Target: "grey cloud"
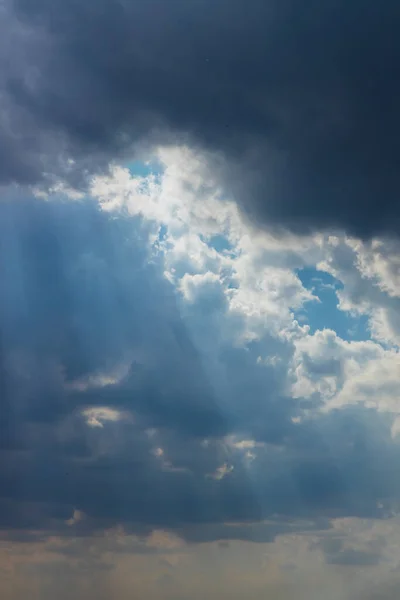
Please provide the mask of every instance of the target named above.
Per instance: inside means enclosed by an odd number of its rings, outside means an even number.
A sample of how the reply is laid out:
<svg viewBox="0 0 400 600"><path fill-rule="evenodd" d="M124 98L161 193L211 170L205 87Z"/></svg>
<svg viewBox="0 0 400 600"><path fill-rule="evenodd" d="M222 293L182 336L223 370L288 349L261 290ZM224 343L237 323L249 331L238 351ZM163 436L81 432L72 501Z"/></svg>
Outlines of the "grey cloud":
<svg viewBox="0 0 400 600"><path fill-rule="evenodd" d="M0 527L11 539L31 530L79 537L122 523L128 532L146 536L155 526L176 531L190 539L272 539L279 531L288 532L287 519L315 519L337 516L380 517L377 501L400 498L398 480L399 448L390 437L391 418L357 407L293 424L299 408L283 395L285 370L255 370L254 365L261 349L255 343L242 350L222 347L219 359L222 371L224 386L209 385L207 356L192 340L194 314L183 314L171 285L164 279L162 263L148 261L146 227L139 219L115 218L100 212L92 201L66 202L59 198L44 202L27 197L0 203L0 272L3 290L0 299L1 376ZM81 410L105 406L121 411L121 420L89 428ZM125 362L131 367L117 380L102 386L77 389L74 385L96 375L108 374ZM230 434L259 440L250 464L237 448L230 449L225 437ZM277 513L284 517L281 523L255 531L248 523L263 521ZM209 476L225 463L232 468L219 480ZM289 360L293 349L288 345L271 346ZM69 525L74 509L82 511L86 517ZM226 528L226 522L238 524L236 530Z"/></svg>
<svg viewBox="0 0 400 600"><path fill-rule="evenodd" d="M210 524L194 527L187 527L180 532L183 538L187 541L193 543L204 543L216 540L220 540L221 547L224 547L224 543L231 541L243 540L258 543L272 543L278 535L289 534L294 534L298 532L307 532L326 529L330 528L330 522L319 519L309 522L300 521L294 522L283 519L275 522L259 523L261 522L238 523L234 524L224 523Z"/></svg>
<svg viewBox="0 0 400 600"><path fill-rule="evenodd" d="M126 360L134 363L127 378L129 386L121 385L116 394L113 385L94 392L99 403L109 400L131 408L143 401L143 411L154 403L167 416L173 409L166 400L167 395L175 393L176 405L183 402L182 393L198 394L211 401L198 404L198 422L208 418L219 421L218 409L214 404L196 354L179 315L173 290L157 267L148 263L144 231L142 236L134 221L114 220L101 214L92 203L45 203L31 199L1 204L1 271L3 290L0 305L2 352L2 384L4 388L3 401L14 400L2 416L11 436L13 418L24 418L33 423L51 423L74 408L91 403L89 390L85 397L68 390L68 384L93 373L111 371ZM164 386L165 398L155 397L157 386ZM183 380L185 374L193 379L192 385L186 385ZM184 372L179 366L184 355L186 368ZM111 388L113 399L106 397ZM162 372L170 378L163 380ZM149 365L145 360L150 353Z"/></svg>
<svg viewBox="0 0 400 600"><path fill-rule="evenodd" d="M353 566L373 566L379 564L381 561L381 557L380 553L368 552L359 550L349 549L345 549L335 554L331 554L326 557L328 564L344 565Z"/></svg>
<svg viewBox="0 0 400 600"><path fill-rule="evenodd" d="M14 515L21 514L21 501L31 501L30 521L20 521L20 526L50 528L64 535L82 535L120 523L133 533L145 535L155 527L170 529L189 541L209 541L213 539L246 539L256 541L272 541L277 534L293 531L292 525L284 520L264 526L242 523L248 521L258 522L277 513L289 519L314 519L331 516L381 517L377 502L387 498L399 498L399 491L395 476L399 459L398 451L390 442L386 431L385 441L370 440L369 447L359 443L351 450L347 441L357 439L356 431L351 432L345 421L335 424L330 420L331 432L320 424L320 434L326 446L317 446L318 432L307 431L308 449L288 440L286 446L262 451L250 468L244 469L239 460L232 456L233 472L219 481L208 478L204 474L212 466L220 465L218 453L212 446L207 452L199 445L181 440L178 432L163 449L167 458L174 446L192 449L186 461L186 470L164 470L137 427L124 431L117 424L113 435L109 425L94 433L104 454L99 454L92 442L88 460L83 461L68 459L59 454L51 458L38 454L34 447L29 449L33 458L24 462L16 458L9 462L9 470L1 473L1 487L8 490L14 503ZM72 527L66 525L65 520L70 518L74 507L78 507L88 516ZM48 508L42 513L35 512L34 506L47 500ZM367 439L372 430L359 426ZM299 523L295 528L309 530L310 526ZM111 434L112 448L103 442ZM2 514L6 524L11 515L6 511ZM239 523L235 526L225 526L226 522ZM323 528L320 521L313 528ZM125 436L123 444L115 442Z"/></svg>
<svg viewBox="0 0 400 600"><path fill-rule="evenodd" d="M372 566L377 565L384 561L382 551L386 545L384 538L378 536L374 539L370 540L363 544L363 548L354 548L346 544L346 535L333 534L329 534L321 538L317 543L311 544L310 549L321 548L324 554L325 558L327 564L350 566Z"/></svg>
<svg viewBox="0 0 400 600"><path fill-rule="evenodd" d="M3 290L0 301L1 373L1 420L0 487L4 496L0 521L2 529L40 529L78 535L122 521L133 523L135 532L157 525L175 527L180 523L245 519L261 515L252 490L235 482L233 498L229 500L230 488L221 491L217 482L208 478L226 459L217 438L238 430L251 432L254 427L254 412L247 421L243 412L229 414L227 402L216 396L204 369L205 361L192 342L190 331L182 318L172 286L162 276L162 263L148 262L146 226L137 219L113 218L101 212L92 201L67 202L59 198L46 202L15 197L0 204L0 268ZM268 388L275 399L277 382L269 376L250 390L254 410L260 410L263 397L263 413L276 424L265 425L264 438L279 440L291 427L292 403L282 401L280 409L268 405ZM104 428L88 428L81 410L107 406L128 414L127 420L105 424ZM253 371L245 360L239 375L240 356L227 353L223 358L228 373L236 372L234 385L238 384L237 403ZM118 382L86 388L84 382L94 376L109 373L127 361L131 366ZM67 523L76 507L88 516L70 528ZM159 445L165 450L165 459L153 454ZM158 430L155 440L145 433L150 427ZM211 440L209 447L201 445L204 438Z"/></svg>
<svg viewBox="0 0 400 600"><path fill-rule="evenodd" d="M46 173L78 180L144 144L184 141L215 153L214 166L226 180L226 185L252 219L302 230L338 227L366 236L383 233L399 233L399 194L398 157L399 120L396 99L400 91L397 76L400 48L396 25L400 15L399 3L390 0L380 7L374 0L349 2L344 0L312 1L303 6L294 0L252 1L251 6L244 0L197 0L189 3L170 0L103 0L99 2L67 0L10 0L3 5L1 54L11 57L2 68L2 136L0 143L2 181L37 181ZM76 160L77 170L67 160L68 156Z"/></svg>
<svg viewBox="0 0 400 600"><path fill-rule="evenodd" d="M33 562L20 565L18 569L20 576L29 575L42 576L40 577L52 576L64 578L69 578L73 576L80 576L93 574L95 572L112 570L114 567L113 565L104 561L94 560L90 560L90 557L86 557L80 560L75 564L65 561Z"/></svg>

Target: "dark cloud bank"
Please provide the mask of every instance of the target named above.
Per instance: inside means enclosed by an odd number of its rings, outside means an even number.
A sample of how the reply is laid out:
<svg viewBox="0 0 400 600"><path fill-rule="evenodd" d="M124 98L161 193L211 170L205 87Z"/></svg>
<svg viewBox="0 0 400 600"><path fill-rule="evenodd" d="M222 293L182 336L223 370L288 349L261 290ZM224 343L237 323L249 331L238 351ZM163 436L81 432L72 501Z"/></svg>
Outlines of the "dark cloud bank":
<svg viewBox="0 0 400 600"><path fill-rule="evenodd" d="M2 6L1 33L1 178L4 182L41 180L44 171L51 176L63 175L76 182L84 171L100 169L139 142L183 140L217 154L224 179L245 210L259 220L300 229L339 227L363 236L399 232L399 81L400 40L398 33L400 6L393 0L379 3L374 0L314 0L304 3L293 0L149 0L36 0L6 0ZM69 156L77 161L77 170L65 160Z"/></svg>

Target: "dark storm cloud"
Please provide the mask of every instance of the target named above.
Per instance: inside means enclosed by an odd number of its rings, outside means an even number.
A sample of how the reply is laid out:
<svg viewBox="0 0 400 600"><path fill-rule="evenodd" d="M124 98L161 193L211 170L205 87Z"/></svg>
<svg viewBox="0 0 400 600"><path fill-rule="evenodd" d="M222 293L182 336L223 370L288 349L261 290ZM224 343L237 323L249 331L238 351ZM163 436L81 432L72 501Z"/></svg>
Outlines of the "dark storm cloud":
<svg viewBox="0 0 400 600"><path fill-rule="evenodd" d="M61 444L53 444L51 455L40 451L40 447L31 443L28 456L8 453L0 471L1 490L5 490L9 499L1 503L0 529L7 529L9 538L19 540L19 530L41 530L66 536L82 536L121 523L127 531L144 537L154 528L170 529L190 542L237 539L261 542L273 541L277 535L293 531L329 528L327 518L348 516L380 518L382 511L377 508L377 502L398 500L399 489L395 476L399 460L398 449L371 443L377 456L372 466L363 459L363 450L353 451L346 461L340 447L332 446L330 454L323 452L317 459L315 451L301 454L288 443L275 451L261 451L252 469L243 469L239 460L233 459L234 471L219 481L206 476L210 468L219 465L217 451L185 443L192 455L185 470L163 468L160 461L152 452L152 445L139 426L132 425L108 424L103 429L82 432L88 446L88 454L83 459L65 454ZM327 561L336 562L345 560L340 547L326 547ZM182 443L178 432L163 451L167 457L175 445ZM68 522L77 506L85 515L74 524ZM281 514L281 520L265 525L255 523ZM296 519L307 519L308 523L297 522ZM341 442L348 448L348 438Z"/></svg>
<svg viewBox="0 0 400 600"><path fill-rule="evenodd" d="M1 52L2 56L2 131L0 147L2 181L34 181L46 174L63 174L76 182L86 171L101 168L139 142L184 140L220 154L223 178L249 214L261 221L295 228L340 227L367 236L383 232L398 233L399 221L399 86L397 74L400 61L399 4L393 0L380 4L374 0L313 0L305 4L292 0L191 0L102 0L97 2L68 0L11 0L3 7ZM65 161L69 155L78 162L76 168Z"/></svg>

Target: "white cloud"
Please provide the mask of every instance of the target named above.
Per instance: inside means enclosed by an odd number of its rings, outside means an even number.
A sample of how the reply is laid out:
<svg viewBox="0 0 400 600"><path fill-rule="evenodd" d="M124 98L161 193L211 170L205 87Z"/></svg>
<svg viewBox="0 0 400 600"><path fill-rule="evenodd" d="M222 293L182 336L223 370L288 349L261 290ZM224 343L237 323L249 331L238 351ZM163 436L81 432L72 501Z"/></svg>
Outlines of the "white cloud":
<svg viewBox="0 0 400 600"><path fill-rule="evenodd" d="M318 234L300 237L287 233L256 230L239 212L236 204L227 199L219 185L212 177L205 158L186 148L161 148L156 157L162 168L157 176L132 176L127 169L116 168L110 177L96 178L91 189L105 210L125 210L154 224L150 240L155 252L162 253L166 276L181 295L181 311L196 347L201 351L208 377L217 393L229 396L233 403L235 394L228 383L218 356L225 346L248 348L257 341L258 349L251 361L267 371L272 369L280 375L279 387L297 398L319 397L328 408L358 403L397 413L398 375L398 355L396 345L400 338L399 293L400 278L399 263L400 249L395 242L376 240L368 244L351 238ZM321 300L303 286L295 270L307 266L316 267L329 273L342 282L344 288L336 290L340 310L368 317L371 331L371 341L344 341L334 331L324 330L311 334L307 323L300 325L292 313L308 303L308 310L312 312L312 304ZM163 236L157 239L163 226Z"/></svg>
<svg viewBox="0 0 400 600"><path fill-rule="evenodd" d="M85 513L79 510L75 509L71 518L66 521L67 526L72 526L84 520L86 517Z"/></svg>
<svg viewBox="0 0 400 600"><path fill-rule="evenodd" d="M87 425L91 427L95 427L104 428L104 423L111 422L116 422L120 421L124 417L120 411L106 407L91 407L93 408L84 409L82 413L86 420Z"/></svg>
<svg viewBox="0 0 400 600"><path fill-rule="evenodd" d="M386 349L373 341L344 341L332 330L323 330L297 340L293 366L294 371L293 375L294 381L292 390L295 397L310 397L316 393L325 403L324 409L330 409L357 403L383 411L400 413L400 355L395 349Z"/></svg>
<svg viewBox="0 0 400 600"><path fill-rule="evenodd" d="M235 203L226 199L211 175L202 157L185 148L160 149L158 157L164 169L158 179L154 177L131 176L127 169L117 168L109 178L104 177L94 180L92 191L106 210L128 210L129 214L139 215L153 222L157 230L164 225L167 229L166 234L156 248L164 253L167 277L187 296L201 273L214 278L225 288L231 314L240 314L246 322L250 338L259 336L259 331L266 329L277 334L293 326L292 309L300 307L304 302L318 299L304 288L292 269L320 257L321 238L300 238L287 234L278 237L270 233L260 233L242 218ZM220 249L212 243L215 237L226 240L229 247Z"/></svg>
<svg viewBox="0 0 400 600"><path fill-rule="evenodd" d="M368 407L376 408L377 410L400 414L400 357L399 353L393 351L383 352L380 357L370 360L365 364L355 363L350 363L343 387L329 405L331 407L339 407L348 404L354 404L361 403Z"/></svg>
<svg viewBox="0 0 400 600"><path fill-rule="evenodd" d="M369 243L363 243L359 241L353 241L351 244L357 254L357 267L363 277L368 279L391 297L400 297L400 243L396 240L380 240L376 239Z"/></svg>
<svg viewBox="0 0 400 600"><path fill-rule="evenodd" d="M218 481L228 476L234 469L233 465L229 465L226 463L217 468L215 472L207 476Z"/></svg>
<svg viewBox="0 0 400 600"><path fill-rule="evenodd" d="M108 386L112 386L120 383L129 372L132 362L131 360L126 360L108 370L96 372L90 374L74 380L64 382L64 388L68 391L84 392L93 389L100 389Z"/></svg>
<svg viewBox="0 0 400 600"><path fill-rule="evenodd" d="M320 268L330 273L342 282L344 287L338 292L339 306L341 310L352 312L356 315L366 315L369 320L372 337L379 342L396 346L400 346L400 248L399 244L389 240L374 240L368 244L352 238L326 237L324 244L324 258L319 264Z"/></svg>

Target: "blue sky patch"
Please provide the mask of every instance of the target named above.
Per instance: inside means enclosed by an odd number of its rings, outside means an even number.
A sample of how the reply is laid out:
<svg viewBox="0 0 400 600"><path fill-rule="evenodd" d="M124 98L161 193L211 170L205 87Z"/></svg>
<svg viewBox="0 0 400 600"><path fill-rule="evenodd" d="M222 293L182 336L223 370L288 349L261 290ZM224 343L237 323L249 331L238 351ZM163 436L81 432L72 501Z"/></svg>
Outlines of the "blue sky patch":
<svg viewBox="0 0 400 600"><path fill-rule="evenodd" d="M319 297L320 302L315 302L307 303L304 308L295 312L295 317L302 323L307 323L310 327L311 333L326 328L334 330L343 339L357 341L370 339L367 318L363 316L359 317L354 317L350 313L343 311L338 308L338 302L337 291L343 288L343 284L338 280L329 274L314 268L305 268L297 271L297 275L305 288L313 292L313 294Z"/></svg>
<svg viewBox="0 0 400 600"><path fill-rule="evenodd" d="M210 247L214 249L219 253L230 252L233 250L233 246L229 241L224 235L215 235L208 238L200 234L200 239L204 242Z"/></svg>
<svg viewBox="0 0 400 600"><path fill-rule="evenodd" d="M158 162L154 161L131 161L126 164L126 168L128 168L132 176L147 177L152 174L157 177L161 176L162 171L162 167Z"/></svg>

